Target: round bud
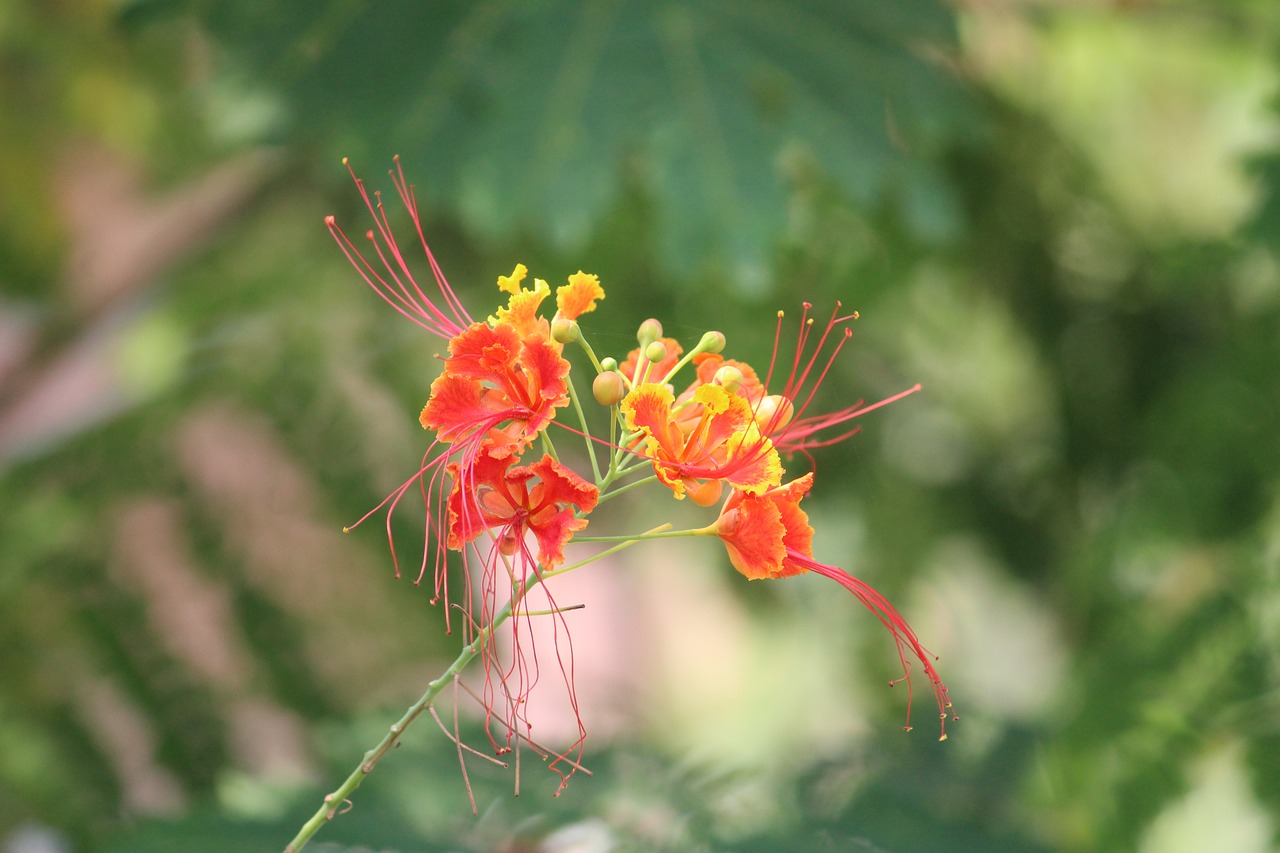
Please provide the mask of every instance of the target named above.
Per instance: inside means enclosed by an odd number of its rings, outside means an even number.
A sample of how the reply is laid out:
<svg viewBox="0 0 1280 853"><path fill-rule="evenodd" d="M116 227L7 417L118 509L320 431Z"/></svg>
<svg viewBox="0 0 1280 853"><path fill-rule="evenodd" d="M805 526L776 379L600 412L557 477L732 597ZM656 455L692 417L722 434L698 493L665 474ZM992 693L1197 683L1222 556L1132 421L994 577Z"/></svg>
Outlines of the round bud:
<svg viewBox="0 0 1280 853"><path fill-rule="evenodd" d="M553 320L551 324L551 333L554 340L563 344L577 342L581 336L580 328L577 322L574 320L561 317Z"/></svg>
<svg viewBox="0 0 1280 853"><path fill-rule="evenodd" d="M592 384L592 392L595 399L599 404L606 406L615 406L626 396L627 390L625 381L621 375L615 371L607 371L596 376Z"/></svg>
<svg viewBox="0 0 1280 853"><path fill-rule="evenodd" d="M717 370L713 377L713 381L721 386L727 391L732 393L738 390L744 380L744 376L738 367L731 365L724 365Z"/></svg>
<svg viewBox="0 0 1280 853"><path fill-rule="evenodd" d="M763 432L768 435L785 426L791 421L794 415L794 405L790 400L781 395L768 395L761 399L757 405L754 413L756 422Z"/></svg>
<svg viewBox="0 0 1280 853"><path fill-rule="evenodd" d="M660 341L653 341L646 346L644 352L646 359L653 363L660 363L665 359L667 352L666 346Z"/></svg>
<svg viewBox="0 0 1280 853"><path fill-rule="evenodd" d="M606 357L600 360L600 365L602 372L616 371L618 367L618 364L615 358L611 357Z"/></svg>
<svg viewBox="0 0 1280 853"><path fill-rule="evenodd" d="M696 348L696 352L718 353L722 352L726 344L726 337L722 332L716 331L709 331L704 334Z"/></svg>
<svg viewBox="0 0 1280 853"><path fill-rule="evenodd" d="M637 340L643 347L661 338L663 334L663 329L661 323L657 320L653 318L649 318L642 323L637 332Z"/></svg>

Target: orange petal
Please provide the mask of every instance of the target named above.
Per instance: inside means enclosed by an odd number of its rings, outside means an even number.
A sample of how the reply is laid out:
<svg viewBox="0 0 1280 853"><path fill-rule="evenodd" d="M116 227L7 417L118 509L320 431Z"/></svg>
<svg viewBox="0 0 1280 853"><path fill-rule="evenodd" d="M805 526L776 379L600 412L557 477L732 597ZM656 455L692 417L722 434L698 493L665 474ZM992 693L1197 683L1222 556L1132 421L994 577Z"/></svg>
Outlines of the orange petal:
<svg viewBox="0 0 1280 853"><path fill-rule="evenodd" d="M424 428L436 430L442 440L449 442L493 418L493 412L485 403L484 389L480 382L469 377L446 373L438 377L432 385L430 398L420 414L420 422Z"/></svg>
<svg viewBox="0 0 1280 853"><path fill-rule="evenodd" d="M742 497L735 506L722 514L716 524L717 534L724 540L732 565L742 574L751 580L774 577L781 569L786 555L783 539L785 534L780 511L771 501L761 497L747 495Z"/></svg>
<svg viewBox="0 0 1280 853"><path fill-rule="evenodd" d="M605 295L597 276L593 274L587 274L580 270L568 278L568 284L557 289L556 295L558 315L571 320L595 309L597 301L603 299Z"/></svg>

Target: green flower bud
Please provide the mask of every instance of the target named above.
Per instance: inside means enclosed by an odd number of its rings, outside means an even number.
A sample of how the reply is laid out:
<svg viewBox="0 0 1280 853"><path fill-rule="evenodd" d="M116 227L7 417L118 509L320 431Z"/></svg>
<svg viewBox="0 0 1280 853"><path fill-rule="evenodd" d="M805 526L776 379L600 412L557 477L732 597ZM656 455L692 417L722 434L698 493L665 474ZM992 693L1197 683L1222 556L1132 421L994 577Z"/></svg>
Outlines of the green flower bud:
<svg viewBox="0 0 1280 853"><path fill-rule="evenodd" d="M655 340L646 346L644 352L646 359L653 363L659 363L665 359L667 352L666 346L660 341Z"/></svg>
<svg viewBox="0 0 1280 853"><path fill-rule="evenodd" d="M736 392L744 380L744 376L738 367L730 365L724 365L717 370L714 376L713 381L721 386L727 391L731 393Z"/></svg>
<svg viewBox="0 0 1280 853"><path fill-rule="evenodd" d="M709 331L704 334L701 339L695 350L697 352L718 353L722 352L726 344L726 337L722 332L716 331Z"/></svg>
<svg viewBox="0 0 1280 853"><path fill-rule="evenodd" d="M552 321L551 326L551 333L554 340L561 343L572 343L578 341L581 336L580 328L577 321L561 317Z"/></svg>
<svg viewBox="0 0 1280 853"><path fill-rule="evenodd" d="M637 339L641 346L645 346L661 338L663 334L663 329L661 323L655 319L651 318L644 321L640 326L637 333Z"/></svg>
<svg viewBox="0 0 1280 853"><path fill-rule="evenodd" d="M600 360L600 365L602 372L616 371L618 367L618 363L616 359L612 357L606 357Z"/></svg>

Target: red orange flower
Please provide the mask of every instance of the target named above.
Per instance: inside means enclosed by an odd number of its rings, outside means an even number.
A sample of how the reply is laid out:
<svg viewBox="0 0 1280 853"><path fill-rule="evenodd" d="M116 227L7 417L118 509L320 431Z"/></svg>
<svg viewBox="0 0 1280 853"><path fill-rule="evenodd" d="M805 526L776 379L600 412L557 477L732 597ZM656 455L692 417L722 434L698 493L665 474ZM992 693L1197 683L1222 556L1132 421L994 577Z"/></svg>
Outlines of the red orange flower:
<svg viewBox="0 0 1280 853"><path fill-rule="evenodd" d="M523 448L553 419L555 410L568 404L567 377L570 365L560 354L561 346L537 330L523 336L514 323L500 322L493 326L476 322L451 340L444 371L433 383L429 400L419 416L423 427L436 430L444 442L465 443L473 449L486 442L509 452Z"/></svg>
<svg viewBox="0 0 1280 853"><path fill-rule="evenodd" d="M693 403L698 406L696 422L683 421L673 409L674 397L666 386L647 383L635 388L621 403L629 428L641 436L644 455L652 460L656 475L681 499L687 494L699 505L709 505L718 500L723 482L747 492L762 492L780 482L782 470L778 455L769 440L758 431L747 402L715 385L702 386L695 392Z"/></svg>
<svg viewBox="0 0 1280 853"><path fill-rule="evenodd" d="M515 457L497 455L490 449L484 449L465 471L456 464L449 466L455 484L449 498L450 531L447 546L458 551L486 530L495 531L495 541L500 552L509 556L523 550L525 532L531 533L537 541L537 563L547 569L564 561L563 548L573 534L587 526L587 519L576 514L591 512L598 499L598 488L547 455L531 465L512 467Z"/></svg>
<svg viewBox="0 0 1280 853"><path fill-rule="evenodd" d="M941 722L940 739L946 740L945 723L948 716L955 717L946 687L933 665L931 656L922 646L912 628L887 599L869 585L839 568L818 562L812 556L813 529L799 503L811 488L813 475L809 473L791 482L757 495L735 491L726 503L713 529L725 544L734 567L749 579L778 578L813 572L836 581L857 597L879 620L893 637L903 670L903 676L891 682L906 681L908 686L907 727L910 731L912 657L918 660L924 671L939 709Z"/></svg>
<svg viewBox="0 0 1280 853"><path fill-rule="evenodd" d="M758 495L735 490L726 502L716 523L716 532L726 544L732 566L749 579L778 578L802 573L807 570L794 562L790 553L811 553L812 530L805 512L799 508L799 502L812 487L813 473L808 473L799 478Z"/></svg>

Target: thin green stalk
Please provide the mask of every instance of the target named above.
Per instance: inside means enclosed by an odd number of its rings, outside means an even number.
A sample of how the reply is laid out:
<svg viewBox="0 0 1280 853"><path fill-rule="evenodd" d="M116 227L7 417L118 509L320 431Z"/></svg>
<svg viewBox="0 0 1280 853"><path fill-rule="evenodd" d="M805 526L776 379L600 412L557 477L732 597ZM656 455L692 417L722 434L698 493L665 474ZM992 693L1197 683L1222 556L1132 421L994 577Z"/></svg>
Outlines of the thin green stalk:
<svg viewBox="0 0 1280 853"><path fill-rule="evenodd" d="M597 373L604 372L600 362L585 336L579 336L577 342L586 353Z"/></svg>
<svg viewBox="0 0 1280 853"><path fill-rule="evenodd" d="M565 574L573 570L577 569L643 541L645 537L649 537L667 530L672 526L668 523L663 524L649 530L644 533L631 536L613 547L607 549L578 562L564 566L554 570L543 572L540 578L544 581Z"/></svg>
<svg viewBox="0 0 1280 853"><path fill-rule="evenodd" d="M590 433L590 429L571 375L566 377L570 398L582 429L583 435L595 482L599 482L601 478L599 466L596 456L596 451Z"/></svg>
<svg viewBox="0 0 1280 853"><path fill-rule="evenodd" d="M597 501L597 505L635 488L657 480L657 475L652 475L618 487L612 491L600 495Z"/></svg>
<svg viewBox="0 0 1280 853"><path fill-rule="evenodd" d="M388 731L381 741L371 750L365 754L361 762L338 788L324 797L323 805L316 812L301 828L295 837L285 848L285 853L298 853L318 830L335 816L342 805L372 771L377 764L398 742L405 729L425 710L430 707L436 697L479 653L482 643L487 637L483 634L464 648L452 665L438 678L430 683L424 693ZM497 627L510 616L510 605L493 623L493 628Z"/></svg>
<svg viewBox="0 0 1280 853"><path fill-rule="evenodd" d="M303 825L285 849L285 853L299 853L319 829L334 818L342 806L387 753L396 746L404 732L423 712L431 708L435 699L478 655L493 633L512 616L514 609L530 590L546 580L589 564L660 533L671 525L664 524L576 563L553 570L533 574L514 590L512 598L503 609L496 614L491 624L481 631L473 641L464 646L460 654L442 675L429 683L425 692L388 731L379 743L364 755L360 763L336 790L325 796L321 807Z"/></svg>
<svg viewBox="0 0 1280 853"><path fill-rule="evenodd" d="M583 542L628 542L645 541L655 539L671 538L692 536L711 535L715 533L714 525L708 527L673 531L662 531L657 529L653 532L623 536L577 536L574 541Z"/></svg>

